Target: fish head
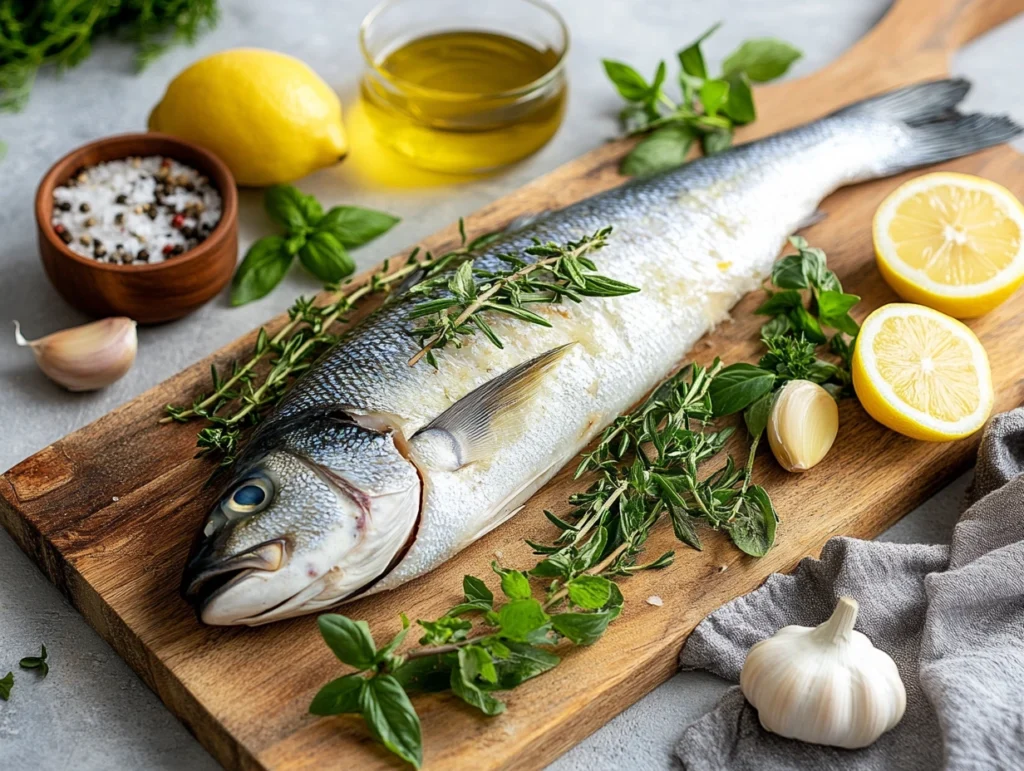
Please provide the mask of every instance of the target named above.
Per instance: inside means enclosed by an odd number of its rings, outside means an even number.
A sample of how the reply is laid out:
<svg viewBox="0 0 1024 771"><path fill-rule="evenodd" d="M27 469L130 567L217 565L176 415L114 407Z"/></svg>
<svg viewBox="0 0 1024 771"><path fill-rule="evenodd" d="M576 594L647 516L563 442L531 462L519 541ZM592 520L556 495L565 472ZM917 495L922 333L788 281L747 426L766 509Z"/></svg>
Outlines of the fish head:
<svg viewBox="0 0 1024 771"><path fill-rule="evenodd" d="M203 622L213 625L257 625L326 608L365 590L392 569L414 539L422 499L419 473L399 448L394 432L361 425L346 417L315 418L275 434L270 445L263 441L258 459L243 464L205 520L187 563L182 588Z"/></svg>

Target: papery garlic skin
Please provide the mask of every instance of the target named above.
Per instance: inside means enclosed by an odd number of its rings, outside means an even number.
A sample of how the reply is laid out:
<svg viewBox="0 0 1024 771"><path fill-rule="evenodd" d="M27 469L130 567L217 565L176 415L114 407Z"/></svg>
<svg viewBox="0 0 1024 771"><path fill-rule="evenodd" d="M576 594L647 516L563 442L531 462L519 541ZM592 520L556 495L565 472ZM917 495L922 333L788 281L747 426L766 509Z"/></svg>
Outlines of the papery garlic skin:
<svg viewBox="0 0 1024 771"><path fill-rule="evenodd" d="M751 647L741 672L740 687L745 697L757 709L761 725L767 730L782 736L811 743L853 749L869 746L899 722L906 708L906 693L895 663L886 653L875 648L865 635L853 630L858 611L857 600L842 596L831 618L818 627L789 626Z"/></svg>
<svg viewBox="0 0 1024 771"><path fill-rule="evenodd" d="M126 317L113 317L56 332L36 340L27 340L22 336L19 323L15 321L15 339L18 345L30 347L41 370L55 382L74 392L97 390L110 384L124 376L133 365L137 351L136 321Z"/></svg>
<svg viewBox="0 0 1024 771"><path fill-rule="evenodd" d="M795 380L787 382L776 396L773 403L766 429L769 443L773 453L781 466L791 472L801 472L810 469L822 460L831 448L838 432L839 421L838 410L835 399L820 385L806 380Z"/></svg>

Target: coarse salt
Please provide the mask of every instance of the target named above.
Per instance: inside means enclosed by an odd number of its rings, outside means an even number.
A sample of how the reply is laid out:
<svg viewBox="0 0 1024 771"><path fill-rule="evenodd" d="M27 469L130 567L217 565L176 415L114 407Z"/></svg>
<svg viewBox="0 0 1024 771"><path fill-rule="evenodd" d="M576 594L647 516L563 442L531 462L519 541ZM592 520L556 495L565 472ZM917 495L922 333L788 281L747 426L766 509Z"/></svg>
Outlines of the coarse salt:
<svg viewBox="0 0 1024 771"><path fill-rule="evenodd" d="M55 189L52 224L59 237L77 254L104 262L131 264L161 262L185 252L201 243L221 220L222 200L218 191L197 170L173 160L157 156L109 161L84 169L65 184Z"/></svg>
<svg viewBox="0 0 1024 771"><path fill-rule="evenodd" d="M659 607L663 606L663 601L661 597L656 595L652 595L647 598L646 601L649 604L653 606Z"/></svg>

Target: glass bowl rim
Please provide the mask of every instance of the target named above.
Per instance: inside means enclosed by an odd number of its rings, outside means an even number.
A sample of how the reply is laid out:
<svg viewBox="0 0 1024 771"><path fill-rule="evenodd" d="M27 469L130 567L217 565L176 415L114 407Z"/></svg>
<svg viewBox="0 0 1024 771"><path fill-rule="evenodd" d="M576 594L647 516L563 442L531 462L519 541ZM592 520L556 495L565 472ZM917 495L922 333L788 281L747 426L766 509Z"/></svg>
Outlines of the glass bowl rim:
<svg viewBox="0 0 1024 771"><path fill-rule="evenodd" d="M554 6L544 0L517 0L539 9L555 20L561 33L562 41L557 59L547 72L529 83L514 89L481 94L471 94L424 87L394 75L380 67L367 46L367 34L371 26L382 13L391 7L411 0L382 0L365 16L360 25L358 35L360 49L365 63L376 75L390 83L404 93L417 93L437 100L458 101L470 101L482 99L513 98L528 95L542 89L559 76L564 68L566 57L570 47L570 36L568 27L564 19Z"/></svg>

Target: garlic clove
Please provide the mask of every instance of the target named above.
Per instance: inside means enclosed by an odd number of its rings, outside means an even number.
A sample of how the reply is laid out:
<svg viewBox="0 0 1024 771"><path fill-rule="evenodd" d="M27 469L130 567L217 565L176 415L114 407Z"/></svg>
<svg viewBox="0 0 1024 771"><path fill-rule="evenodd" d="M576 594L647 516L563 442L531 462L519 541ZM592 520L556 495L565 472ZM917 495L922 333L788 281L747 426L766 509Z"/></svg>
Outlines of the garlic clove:
<svg viewBox="0 0 1024 771"><path fill-rule="evenodd" d="M785 384L776 397L772 407L767 425L768 440L773 453L781 466L791 472L807 471L821 461L832 447L838 431L838 408L835 400L821 385L805 380L794 380Z"/></svg>
<svg viewBox="0 0 1024 771"><path fill-rule="evenodd" d="M137 350L136 321L125 317L113 317L56 332L36 340L28 340L22 335L19 323L15 321L15 340L18 345L30 347L41 370L54 381L71 391L89 391L104 387L121 378L133 365Z"/></svg>
<svg viewBox="0 0 1024 771"><path fill-rule="evenodd" d="M874 647L868 637L854 630L859 604L851 597L841 597L832 616L818 627L787 626L753 646L748 653L741 672L740 687L747 700L757 709L760 722L765 729L779 735L811 743L854 749L868 746L902 719L906 706L906 693L896 665L886 653Z"/></svg>

